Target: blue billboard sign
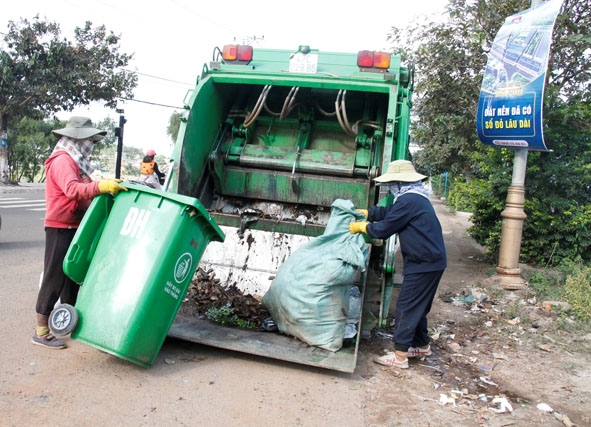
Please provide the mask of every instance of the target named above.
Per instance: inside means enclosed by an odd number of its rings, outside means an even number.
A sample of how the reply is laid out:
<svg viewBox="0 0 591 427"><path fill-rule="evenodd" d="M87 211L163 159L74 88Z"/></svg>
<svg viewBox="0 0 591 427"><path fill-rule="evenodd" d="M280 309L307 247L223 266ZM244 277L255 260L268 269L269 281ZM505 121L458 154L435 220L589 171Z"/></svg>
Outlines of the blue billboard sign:
<svg viewBox="0 0 591 427"><path fill-rule="evenodd" d="M553 27L563 0L549 0L537 7L508 17L494 39L488 59L479 97L476 124L478 135L482 143L493 146L544 151L548 150L544 141L542 118L544 88Z"/></svg>

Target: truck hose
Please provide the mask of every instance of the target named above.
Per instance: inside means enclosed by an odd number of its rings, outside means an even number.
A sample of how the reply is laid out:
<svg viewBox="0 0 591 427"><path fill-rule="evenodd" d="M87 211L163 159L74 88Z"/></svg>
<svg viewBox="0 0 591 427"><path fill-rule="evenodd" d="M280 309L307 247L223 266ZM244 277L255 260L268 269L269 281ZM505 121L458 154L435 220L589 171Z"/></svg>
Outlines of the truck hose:
<svg viewBox="0 0 591 427"><path fill-rule="evenodd" d="M266 96L267 98L268 93L272 87L271 85L265 85L254 107L252 113L248 114L243 123L244 127L250 126L258 117L266 101Z"/></svg>
<svg viewBox="0 0 591 427"><path fill-rule="evenodd" d="M335 103L335 110L338 122L343 130L346 134L352 135L353 133L349 125L346 121L347 120L345 111L346 109L345 98L346 90L339 90Z"/></svg>
<svg viewBox="0 0 591 427"><path fill-rule="evenodd" d="M280 120L284 120L289 114L292 110L294 101L298 91L299 91L299 87L294 86L290 90L284 102L282 110L280 116Z"/></svg>
<svg viewBox="0 0 591 427"><path fill-rule="evenodd" d="M346 106L345 99L347 90L344 90L341 99L341 107L343 122L344 123L347 130L347 133L351 134L355 134L354 133L348 121L348 119L346 111Z"/></svg>

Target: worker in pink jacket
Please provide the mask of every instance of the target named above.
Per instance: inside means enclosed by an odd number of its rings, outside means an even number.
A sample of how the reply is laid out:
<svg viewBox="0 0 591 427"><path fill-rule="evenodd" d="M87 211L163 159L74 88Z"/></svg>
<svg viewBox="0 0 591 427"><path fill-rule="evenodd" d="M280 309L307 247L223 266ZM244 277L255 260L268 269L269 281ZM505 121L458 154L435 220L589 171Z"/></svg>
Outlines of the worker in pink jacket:
<svg viewBox="0 0 591 427"><path fill-rule="evenodd" d="M79 285L65 275L62 265L68 249L85 212L96 195L110 193L114 195L122 190L127 191L116 178L93 182L90 176L93 170L90 162L90 156L96 142L104 138L107 132L94 128L90 118L74 116L68 121L66 127L52 132L60 137L52 153L45 163L46 173L46 183L45 187L46 209L44 224L46 233L43 277L36 304L36 327L31 343L48 348L61 349L66 347L65 343L51 334L48 326L49 316L58 299L63 303L74 305L78 296Z"/></svg>

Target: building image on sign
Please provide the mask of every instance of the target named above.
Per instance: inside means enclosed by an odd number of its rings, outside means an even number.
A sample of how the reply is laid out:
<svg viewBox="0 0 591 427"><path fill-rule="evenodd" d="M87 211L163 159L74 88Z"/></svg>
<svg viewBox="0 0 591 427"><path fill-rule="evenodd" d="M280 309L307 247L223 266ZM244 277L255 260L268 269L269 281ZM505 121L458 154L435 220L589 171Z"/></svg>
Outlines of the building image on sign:
<svg viewBox="0 0 591 427"><path fill-rule="evenodd" d="M517 32L507 31L503 34L499 34L492 47L483 82L483 88L486 92L494 93L499 89L503 89L526 86L546 72L546 58L545 54L551 41L552 27L548 27L537 27L527 28Z"/></svg>

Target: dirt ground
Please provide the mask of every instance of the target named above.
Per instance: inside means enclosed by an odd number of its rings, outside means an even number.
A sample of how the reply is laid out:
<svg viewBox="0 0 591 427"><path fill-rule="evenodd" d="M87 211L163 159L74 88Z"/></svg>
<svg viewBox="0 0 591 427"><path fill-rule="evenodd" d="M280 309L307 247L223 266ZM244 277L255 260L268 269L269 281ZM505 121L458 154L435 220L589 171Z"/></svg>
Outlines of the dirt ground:
<svg viewBox="0 0 591 427"><path fill-rule="evenodd" d="M450 212L443 202L434 201L444 232L449 263L429 318L435 354L422 360L412 360L407 371L374 364L373 358L392 346L389 328L374 331L371 338L362 340L355 373L348 374L229 351L168 338L153 366L145 369L66 337L68 349L56 351L30 345L38 276L42 266L42 248L30 249L19 265L3 266L0 300L1 323L6 334L0 353L0 426L78 426L82 425L141 426L477 426L591 425L591 336L573 329L568 320L555 311L546 311L531 297L531 290L507 291L486 280L495 269L484 261L483 250L468 237L469 215ZM18 293L6 291L8 284L20 283Z"/></svg>
<svg viewBox="0 0 591 427"><path fill-rule="evenodd" d="M518 426L552 425L591 426L591 367L590 363L591 334L577 330L568 318L556 311L546 311L533 295L530 287L514 291L505 290L493 281L494 267L484 262L483 251L466 233L470 215L460 212L452 214L442 202L434 201L444 231L449 267L444 275L429 319L432 332L434 354L422 360L411 359L409 371L370 365L372 354L380 352L380 347L392 349L391 343L376 336L362 348L365 359L362 376L372 385L365 392L365 425L455 426L459 425Z"/></svg>

